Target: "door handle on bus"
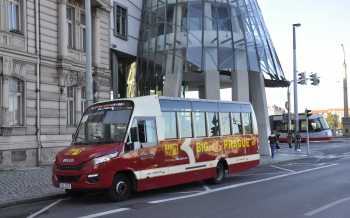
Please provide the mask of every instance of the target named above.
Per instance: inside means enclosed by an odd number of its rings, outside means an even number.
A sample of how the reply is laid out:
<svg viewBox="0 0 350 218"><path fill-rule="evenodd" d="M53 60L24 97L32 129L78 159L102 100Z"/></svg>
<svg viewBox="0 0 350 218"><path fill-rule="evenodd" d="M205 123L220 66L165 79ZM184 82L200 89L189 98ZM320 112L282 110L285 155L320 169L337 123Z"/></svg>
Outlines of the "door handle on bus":
<svg viewBox="0 0 350 218"><path fill-rule="evenodd" d="M140 158L142 160L149 159L153 159L155 155L153 154L148 154L144 155L141 155Z"/></svg>

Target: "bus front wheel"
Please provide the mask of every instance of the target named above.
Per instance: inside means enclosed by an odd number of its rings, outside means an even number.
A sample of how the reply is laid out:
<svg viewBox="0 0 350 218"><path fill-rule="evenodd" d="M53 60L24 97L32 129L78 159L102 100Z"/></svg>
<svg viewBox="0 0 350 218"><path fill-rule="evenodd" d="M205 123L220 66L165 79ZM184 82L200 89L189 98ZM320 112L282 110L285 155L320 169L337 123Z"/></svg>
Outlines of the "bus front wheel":
<svg viewBox="0 0 350 218"><path fill-rule="evenodd" d="M114 178L113 180L112 187L110 188L108 193L111 200L114 201L122 201L128 199L130 196L132 188L130 179L127 175L123 174L117 174Z"/></svg>

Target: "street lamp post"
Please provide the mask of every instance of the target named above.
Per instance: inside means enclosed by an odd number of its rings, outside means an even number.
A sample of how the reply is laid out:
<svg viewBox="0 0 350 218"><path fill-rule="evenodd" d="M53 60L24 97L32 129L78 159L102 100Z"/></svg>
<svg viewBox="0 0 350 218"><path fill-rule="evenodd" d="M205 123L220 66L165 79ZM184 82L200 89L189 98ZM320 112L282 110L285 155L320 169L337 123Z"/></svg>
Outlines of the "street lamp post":
<svg viewBox="0 0 350 218"><path fill-rule="evenodd" d="M343 67L344 65L344 72L343 83L344 101L344 116L342 122L343 120L343 135L348 136L350 133L349 134L350 122L349 116L348 101L348 96L347 79L347 69L346 58L345 49L343 44L341 44L343 50L344 60Z"/></svg>
<svg viewBox="0 0 350 218"><path fill-rule="evenodd" d="M344 68L343 86L344 92L344 118L348 118L349 117L348 102L348 98L347 81L347 67L346 60L345 49L343 44L341 44L343 50L344 60L343 64Z"/></svg>
<svg viewBox="0 0 350 218"><path fill-rule="evenodd" d="M86 29L86 66L85 79L86 99L89 106L93 103L93 88L92 67L92 34L91 13L91 0L85 0L85 9Z"/></svg>
<svg viewBox="0 0 350 218"><path fill-rule="evenodd" d="M293 77L294 81L293 85L294 91L294 112L295 124L294 122L295 130L295 135L296 137L299 131L299 125L298 106L298 97L297 82L294 82L298 80L297 77L297 70L296 51L296 27L300 27L302 25L299 23L295 24L293 24ZM295 139L295 146L297 145Z"/></svg>

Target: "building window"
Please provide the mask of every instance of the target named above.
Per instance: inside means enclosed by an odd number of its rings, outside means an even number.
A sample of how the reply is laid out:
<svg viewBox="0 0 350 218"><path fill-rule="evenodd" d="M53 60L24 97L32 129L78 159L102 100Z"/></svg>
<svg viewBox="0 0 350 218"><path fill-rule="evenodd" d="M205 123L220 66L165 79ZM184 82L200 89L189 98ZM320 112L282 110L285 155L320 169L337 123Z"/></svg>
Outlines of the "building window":
<svg viewBox="0 0 350 218"><path fill-rule="evenodd" d="M67 6L67 16L68 34L68 48L74 49L75 47L75 8L71 6Z"/></svg>
<svg viewBox="0 0 350 218"><path fill-rule="evenodd" d="M67 125L69 126L73 126L77 123L75 121L76 115L76 103L75 105L76 99L76 87L72 86L68 87L67 88Z"/></svg>
<svg viewBox="0 0 350 218"><path fill-rule="evenodd" d="M81 50L85 52L86 50L86 24L85 13L82 11L81 10L80 17L80 40L81 46L80 44Z"/></svg>
<svg viewBox="0 0 350 218"><path fill-rule="evenodd" d="M86 110L88 105L87 102L88 104L86 97L86 91L85 87L82 87L81 92L81 110L82 114L83 114L85 110Z"/></svg>
<svg viewBox="0 0 350 218"><path fill-rule="evenodd" d="M24 82L18 79L14 78L10 78L9 81L9 110L8 108L9 116L9 125L12 126L20 126L24 125Z"/></svg>
<svg viewBox="0 0 350 218"><path fill-rule="evenodd" d="M10 31L13 32L22 32L22 27L21 29L22 24L21 20L22 18L22 14L21 5L22 1L20 0L9 0L8 3L8 8L7 12L8 16L8 26Z"/></svg>
<svg viewBox="0 0 350 218"><path fill-rule="evenodd" d="M127 15L127 9L115 4L114 7L114 21L115 19L114 26L115 24L114 33L117 37L119 37L125 40L127 39L127 20L128 22Z"/></svg>

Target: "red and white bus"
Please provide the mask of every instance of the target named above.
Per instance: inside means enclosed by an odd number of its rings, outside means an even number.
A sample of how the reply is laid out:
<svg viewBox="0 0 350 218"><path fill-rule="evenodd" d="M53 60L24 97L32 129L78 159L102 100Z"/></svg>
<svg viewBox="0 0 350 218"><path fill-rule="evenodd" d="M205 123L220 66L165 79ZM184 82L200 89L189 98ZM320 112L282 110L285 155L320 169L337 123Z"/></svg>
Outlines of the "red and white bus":
<svg viewBox="0 0 350 218"><path fill-rule="evenodd" d="M241 171L257 166L260 160L257 123L251 104L247 103L204 100L193 100L152 96L147 96L97 103L91 106L86 110L74 135L71 146L58 153L53 168L53 185L65 189L69 193L89 189L107 189L112 200L117 201L127 199L133 191L141 191L209 179L216 183L221 182L227 174Z"/></svg>

